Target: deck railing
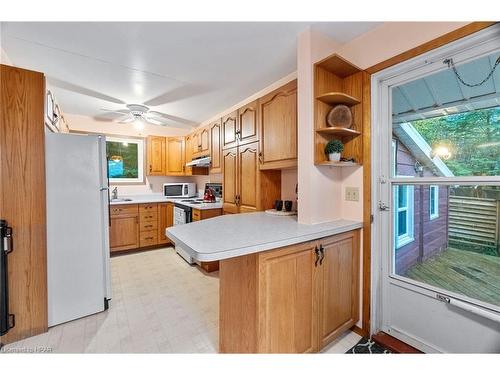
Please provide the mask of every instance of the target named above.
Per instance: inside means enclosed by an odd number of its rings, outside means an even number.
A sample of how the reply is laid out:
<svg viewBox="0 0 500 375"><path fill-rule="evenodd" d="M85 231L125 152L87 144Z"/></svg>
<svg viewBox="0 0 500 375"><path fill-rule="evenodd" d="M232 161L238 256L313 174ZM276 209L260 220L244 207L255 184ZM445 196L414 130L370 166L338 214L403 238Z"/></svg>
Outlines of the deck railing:
<svg viewBox="0 0 500 375"><path fill-rule="evenodd" d="M499 239L500 231L499 227L500 221L500 201L495 199L479 198L449 195L449 246L455 248L474 251L487 254L500 256Z"/></svg>

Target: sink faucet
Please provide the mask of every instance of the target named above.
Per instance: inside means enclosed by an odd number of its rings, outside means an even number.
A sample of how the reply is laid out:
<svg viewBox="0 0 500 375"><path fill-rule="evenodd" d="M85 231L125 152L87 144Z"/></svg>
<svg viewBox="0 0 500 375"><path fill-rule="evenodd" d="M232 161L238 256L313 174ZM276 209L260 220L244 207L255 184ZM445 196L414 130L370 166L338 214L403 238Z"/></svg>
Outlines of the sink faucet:
<svg viewBox="0 0 500 375"><path fill-rule="evenodd" d="M118 191L116 186L112 191L112 200L114 200L118 199Z"/></svg>

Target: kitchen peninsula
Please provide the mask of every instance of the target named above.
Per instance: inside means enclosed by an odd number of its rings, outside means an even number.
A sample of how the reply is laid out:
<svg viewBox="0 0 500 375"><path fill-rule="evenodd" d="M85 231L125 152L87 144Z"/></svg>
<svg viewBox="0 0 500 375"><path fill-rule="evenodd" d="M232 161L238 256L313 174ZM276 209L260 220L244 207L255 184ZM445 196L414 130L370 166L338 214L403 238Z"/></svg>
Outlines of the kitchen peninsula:
<svg viewBox="0 0 500 375"><path fill-rule="evenodd" d="M357 322L359 313L359 230L362 226L362 222L350 220L339 220L313 225L298 224L296 217L267 215L264 211L248 214L226 215L207 220L167 229L166 234L175 244L180 246L198 261L220 261L220 271L219 352L224 353L292 353L317 352Z"/></svg>

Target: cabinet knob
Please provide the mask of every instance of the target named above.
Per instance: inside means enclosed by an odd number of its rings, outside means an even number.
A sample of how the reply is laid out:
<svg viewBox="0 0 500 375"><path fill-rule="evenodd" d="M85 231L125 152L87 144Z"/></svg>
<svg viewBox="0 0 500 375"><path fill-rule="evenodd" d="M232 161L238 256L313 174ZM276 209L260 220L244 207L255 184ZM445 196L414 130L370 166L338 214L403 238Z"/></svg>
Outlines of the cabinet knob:
<svg viewBox="0 0 500 375"><path fill-rule="evenodd" d="M149 168L149 172L152 172L152 166L150 163Z"/></svg>
<svg viewBox="0 0 500 375"><path fill-rule="evenodd" d="M263 164L263 156L262 152L259 152L258 156L259 158L259 163L262 164Z"/></svg>

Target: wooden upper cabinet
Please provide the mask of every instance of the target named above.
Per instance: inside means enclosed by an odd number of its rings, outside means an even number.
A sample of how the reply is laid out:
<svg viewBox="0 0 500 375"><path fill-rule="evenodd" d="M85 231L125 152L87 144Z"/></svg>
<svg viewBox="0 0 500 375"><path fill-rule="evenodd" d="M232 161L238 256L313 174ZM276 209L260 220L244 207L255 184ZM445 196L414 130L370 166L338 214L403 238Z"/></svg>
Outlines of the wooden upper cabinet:
<svg viewBox="0 0 500 375"><path fill-rule="evenodd" d="M348 328L354 325L359 318L359 286L359 235L358 231L352 231L347 233L331 237L318 241L323 248L324 258L321 265L317 269L319 273L318 281L319 285L319 344L321 348L327 345Z"/></svg>
<svg viewBox="0 0 500 375"><path fill-rule="evenodd" d="M166 174L175 176L184 175L185 169L184 137L168 137L167 140L167 151L166 170Z"/></svg>
<svg viewBox="0 0 500 375"><path fill-rule="evenodd" d="M210 152L211 160L210 173L222 173L221 154L221 120L213 123L209 126L210 144Z"/></svg>
<svg viewBox="0 0 500 375"><path fill-rule="evenodd" d="M193 157L193 151L192 144L193 136L192 134L185 136L185 163L188 163L192 161ZM192 175L192 167L185 167L185 175Z"/></svg>
<svg viewBox="0 0 500 375"><path fill-rule="evenodd" d="M258 322L258 353L302 353L318 351L317 328L317 288L315 280L315 247L313 241L274 251L266 252L259 254L257 295L259 296L257 316L260 318Z"/></svg>
<svg viewBox="0 0 500 375"><path fill-rule="evenodd" d="M261 151L261 169L275 169L293 167L297 165L297 81L295 80L259 99L259 110L261 133L260 131Z"/></svg>
<svg viewBox="0 0 500 375"><path fill-rule="evenodd" d="M254 101L246 105L238 110L238 128L237 132L238 144L241 145L250 143L255 142L259 140L258 111L258 101Z"/></svg>
<svg viewBox="0 0 500 375"><path fill-rule="evenodd" d="M153 176L158 175L166 175L166 138L159 136L148 136L147 141L147 159L148 163L147 170L147 175Z"/></svg>
<svg viewBox="0 0 500 375"><path fill-rule="evenodd" d="M209 154L210 150L210 138L209 129L210 128L206 127L202 129L201 129L198 136L199 148L200 157L201 156L205 156Z"/></svg>
<svg viewBox="0 0 500 375"><path fill-rule="evenodd" d="M258 206L260 189L258 188L259 184L258 180L260 176L259 171L258 146L258 142L256 142L251 144L238 147L238 166L237 170L238 174L238 197L237 197L240 213L258 211Z"/></svg>
<svg viewBox="0 0 500 375"><path fill-rule="evenodd" d="M237 165L238 151L237 147L229 149L223 151L222 163L223 167L223 187L224 185L223 194L223 211L229 213L238 213L237 197L238 189L238 171Z"/></svg>
<svg viewBox="0 0 500 375"><path fill-rule="evenodd" d="M222 118L222 148L225 149L237 146L238 116L238 111L235 111L227 115Z"/></svg>

